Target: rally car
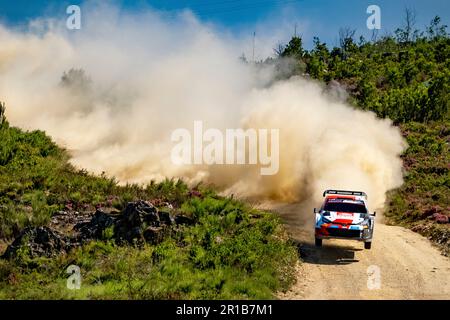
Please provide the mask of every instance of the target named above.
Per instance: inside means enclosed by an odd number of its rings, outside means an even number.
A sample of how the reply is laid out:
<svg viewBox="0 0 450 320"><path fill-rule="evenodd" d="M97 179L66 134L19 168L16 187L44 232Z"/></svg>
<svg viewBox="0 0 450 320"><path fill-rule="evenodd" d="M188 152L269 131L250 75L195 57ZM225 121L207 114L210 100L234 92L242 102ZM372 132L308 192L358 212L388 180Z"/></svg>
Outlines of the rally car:
<svg viewBox="0 0 450 320"><path fill-rule="evenodd" d="M321 247L323 239L331 239L333 238L363 241L365 249L370 249L372 242L374 226L374 222L376 213L370 214L368 210L366 193L359 191L327 190L323 192L324 202L319 211L314 207L315 219L315 245Z"/></svg>

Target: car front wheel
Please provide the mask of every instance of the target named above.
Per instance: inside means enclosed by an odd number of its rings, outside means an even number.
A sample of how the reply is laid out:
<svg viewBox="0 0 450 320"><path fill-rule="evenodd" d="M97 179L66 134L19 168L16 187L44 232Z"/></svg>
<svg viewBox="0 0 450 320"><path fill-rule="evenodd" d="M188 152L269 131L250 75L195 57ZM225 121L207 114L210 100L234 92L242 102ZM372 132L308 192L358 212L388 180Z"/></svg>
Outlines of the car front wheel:
<svg viewBox="0 0 450 320"><path fill-rule="evenodd" d="M371 249L371 246L372 242L364 242L364 248L367 249Z"/></svg>

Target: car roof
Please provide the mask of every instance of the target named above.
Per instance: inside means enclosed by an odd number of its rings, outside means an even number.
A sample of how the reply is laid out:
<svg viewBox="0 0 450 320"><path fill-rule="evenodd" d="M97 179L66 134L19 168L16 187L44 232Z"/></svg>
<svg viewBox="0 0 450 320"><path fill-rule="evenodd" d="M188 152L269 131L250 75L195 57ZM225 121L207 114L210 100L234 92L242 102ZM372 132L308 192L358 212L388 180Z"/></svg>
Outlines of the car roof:
<svg viewBox="0 0 450 320"><path fill-rule="evenodd" d="M330 202L345 202L349 203L362 204L366 206L367 208L367 205L365 197L358 196L330 195L325 197L325 203Z"/></svg>

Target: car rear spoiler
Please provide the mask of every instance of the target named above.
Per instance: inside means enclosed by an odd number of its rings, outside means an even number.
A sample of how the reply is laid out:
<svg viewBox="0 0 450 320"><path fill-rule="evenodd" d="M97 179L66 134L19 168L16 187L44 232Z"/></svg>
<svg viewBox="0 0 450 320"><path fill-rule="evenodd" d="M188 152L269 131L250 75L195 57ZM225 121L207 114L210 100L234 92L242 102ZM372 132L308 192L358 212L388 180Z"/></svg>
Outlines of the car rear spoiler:
<svg viewBox="0 0 450 320"><path fill-rule="evenodd" d="M367 194L364 192L360 191L356 191L338 190L325 190L323 194L323 198L324 197L328 194L332 194L347 195L363 196L364 197L367 199Z"/></svg>

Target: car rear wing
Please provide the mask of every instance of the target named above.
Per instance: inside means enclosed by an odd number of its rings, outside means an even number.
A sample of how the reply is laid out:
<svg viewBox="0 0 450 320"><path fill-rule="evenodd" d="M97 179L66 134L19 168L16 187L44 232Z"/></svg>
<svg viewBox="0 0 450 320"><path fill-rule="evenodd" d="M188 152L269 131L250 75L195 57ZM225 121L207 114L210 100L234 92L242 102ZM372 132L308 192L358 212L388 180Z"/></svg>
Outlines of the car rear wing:
<svg viewBox="0 0 450 320"><path fill-rule="evenodd" d="M344 195L348 195L361 196L366 198L367 200L367 195L365 192L359 191L338 190L325 190L323 194L323 198L324 197L328 194Z"/></svg>

